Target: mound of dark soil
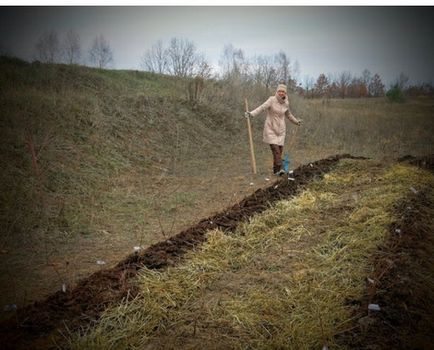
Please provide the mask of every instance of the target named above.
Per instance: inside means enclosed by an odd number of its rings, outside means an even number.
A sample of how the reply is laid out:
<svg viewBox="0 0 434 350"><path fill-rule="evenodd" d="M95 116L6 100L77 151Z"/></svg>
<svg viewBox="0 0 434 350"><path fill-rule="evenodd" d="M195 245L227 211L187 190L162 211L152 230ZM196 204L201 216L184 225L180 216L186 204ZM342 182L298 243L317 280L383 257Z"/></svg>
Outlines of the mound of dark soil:
<svg viewBox="0 0 434 350"><path fill-rule="evenodd" d="M426 194L426 189L421 189L416 193L410 194L406 200L396 206L395 211L399 220L391 225L389 240L374 256L372 278L366 282L366 292L365 299L357 303L361 306L354 316L359 319L357 327L346 334L340 336L340 342L351 349L369 349L374 350L404 349L408 350L425 349L434 349L434 238L433 234L434 218L432 214L433 202ZM402 160L433 171L434 156L421 158L409 157ZM379 305L381 311L369 311L367 306L372 303Z"/></svg>
<svg viewBox="0 0 434 350"><path fill-rule="evenodd" d="M431 154L431 155L419 157L416 157L409 155L404 156L398 159L399 162L406 162L413 165L432 171L434 171L434 154Z"/></svg>

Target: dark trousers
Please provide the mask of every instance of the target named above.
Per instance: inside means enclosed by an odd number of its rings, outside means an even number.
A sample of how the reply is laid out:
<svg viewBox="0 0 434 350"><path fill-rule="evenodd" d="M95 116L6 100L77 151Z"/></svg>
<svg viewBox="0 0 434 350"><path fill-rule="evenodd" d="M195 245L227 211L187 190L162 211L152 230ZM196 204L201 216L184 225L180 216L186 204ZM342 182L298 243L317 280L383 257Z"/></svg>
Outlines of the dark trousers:
<svg viewBox="0 0 434 350"><path fill-rule="evenodd" d="M278 145L274 144L270 144L270 146L273 156L273 172L276 173L281 170L282 164L282 158L283 146Z"/></svg>

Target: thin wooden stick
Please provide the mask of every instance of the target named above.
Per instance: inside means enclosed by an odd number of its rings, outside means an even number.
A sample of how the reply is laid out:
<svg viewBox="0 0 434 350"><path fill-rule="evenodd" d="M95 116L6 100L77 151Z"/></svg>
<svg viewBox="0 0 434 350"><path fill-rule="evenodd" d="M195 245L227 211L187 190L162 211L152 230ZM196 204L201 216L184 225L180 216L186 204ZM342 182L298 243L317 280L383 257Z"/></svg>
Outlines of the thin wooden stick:
<svg viewBox="0 0 434 350"><path fill-rule="evenodd" d="M251 156L252 168L253 174L257 174L256 163L254 149L252 134L250 119L251 118L246 118L247 120L248 133L249 137L250 151ZM245 109L247 113L248 111L248 102L246 97L245 99Z"/></svg>
<svg viewBox="0 0 434 350"><path fill-rule="evenodd" d="M297 126L292 133L291 132L289 143L288 141L287 152L288 154L290 150L292 150L295 143L296 138L297 134L297 133L299 126Z"/></svg>

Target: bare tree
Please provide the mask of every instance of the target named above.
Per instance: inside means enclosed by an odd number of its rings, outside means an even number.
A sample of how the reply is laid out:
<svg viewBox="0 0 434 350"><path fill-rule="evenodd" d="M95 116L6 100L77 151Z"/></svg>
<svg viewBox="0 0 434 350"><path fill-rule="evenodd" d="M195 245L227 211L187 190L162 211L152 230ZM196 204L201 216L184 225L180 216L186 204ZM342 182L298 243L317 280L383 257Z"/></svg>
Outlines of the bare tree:
<svg viewBox="0 0 434 350"><path fill-rule="evenodd" d="M291 71L290 60L289 58L284 51L280 51L279 53L275 55L276 74L277 74L278 79L284 81L286 85L287 84L291 78Z"/></svg>
<svg viewBox="0 0 434 350"><path fill-rule="evenodd" d="M244 52L240 49L236 49L232 44L229 44L224 47L219 63L222 73L222 78L230 80L246 78L248 75L249 65L246 60Z"/></svg>
<svg viewBox="0 0 434 350"><path fill-rule="evenodd" d="M404 90L407 86L409 79L409 77L405 74L402 71L397 79L396 79L394 84L392 85L397 87L401 90Z"/></svg>
<svg viewBox="0 0 434 350"><path fill-rule="evenodd" d="M71 64L78 64L81 57L81 51L80 38L78 34L73 30L71 28L66 34L63 45L63 51L66 63Z"/></svg>
<svg viewBox="0 0 434 350"><path fill-rule="evenodd" d="M230 79L233 74L234 68L234 58L236 50L232 44L229 44L224 46L222 54L220 60L219 59L219 64L223 79ZM243 52L240 49L241 53Z"/></svg>
<svg viewBox="0 0 434 350"><path fill-rule="evenodd" d="M292 78L294 81L298 81L299 79L301 68L300 70L300 65L297 59L294 63L292 71Z"/></svg>
<svg viewBox="0 0 434 350"><path fill-rule="evenodd" d="M35 46L37 58L42 62L51 63L58 61L60 54L60 47L58 37L56 31L49 31L51 32L46 32L41 35L38 40Z"/></svg>
<svg viewBox="0 0 434 350"><path fill-rule="evenodd" d="M141 66L146 70L152 72L161 74L166 73L167 69L168 62L167 58L168 54L167 50L163 46L163 42L159 39L150 49L146 51L142 58Z"/></svg>
<svg viewBox="0 0 434 350"><path fill-rule="evenodd" d="M113 62L113 54L109 44L102 34L100 35L96 37L95 36L92 46L89 51L90 61L99 68L106 68L109 64Z"/></svg>
<svg viewBox="0 0 434 350"><path fill-rule="evenodd" d="M251 76L252 80L256 82L265 86L267 91L269 87L278 82L278 77L277 68L274 64L275 60L273 56L265 56L261 55L259 56L255 56L252 61L250 65Z"/></svg>
<svg viewBox="0 0 434 350"><path fill-rule="evenodd" d="M161 74L166 73L181 77L188 77L197 76L206 79L211 77L212 68L205 58L203 54L198 54L194 43L186 39L172 38L169 47L165 48L161 40L157 41L150 49L146 51L141 60L141 66L148 71Z"/></svg>
<svg viewBox="0 0 434 350"><path fill-rule="evenodd" d="M197 56L196 61L195 71L195 75L204 79L210 79L212 75L212 68L208 62L205 58L203 54L201 54Z"/></svg>
<svg viewBox="0 0 434 350"><path fill-rule="evenodd" d="M260 64L260 62L257 56L256 55L251 59L249 61L249 77L254 83L258 84L262 84L263 80L263 75L262 68Z"/></svg>
<svg viewBox="0 0 434 350"><path fill-rule="evenodd" d="M335 98L339 97L340 94L337 82L336 80L333 80L333 78L329 78L329 81L333 81L332 82L329 87L329 96L333 98Z"/></svg>
<svg viewBox="0 0 434 350"><path fill-rule="evenodd" d="M270 56L259 56L258 59L262 72L263 82L267 90L273 85L276 85L278 79L277 78L277 70L273 63L273 58Z"/></svg>
<svg viewBox="0 0 434 350"><path fill-rule="evenodd" d="M186 77L194 75L194 69L197 62L196 48L193 42L186 39L172 38L168 50L167 48L168 62L168 69L170 74L181 77Z"/></svg>
<svg viewBox="0 0 434 350"><path fill-rule="evenodd" d="M372 78L368 87L369 95L376 97L384 96L384 85L381 80L380 76L376 73Z"/></svg>
<svg viewBox="0 0 434 350"><path fill-rule="evenodd" d="M313 97L314 79L311 77L307 75L306 75L304 80L305 90L305 95L307 98L312 97Z"/></svg>
<svg viewBox="0 0 434 350"><path fill-rule="evenodd" d="M364 84L364 89L366 93L366 96L370 96L369 91L369 85L371 81L372 77L372 76L371 72L367 69L365 69L362 71L362 75L361 79L363 86Z"/></svg>
<svg viewBox="0 0 434 350"><path fill-rule="evenodd" d="M348 96L357 98L366 97L368 94L368 89L364 82L364 81L363 77L354 77L348 87Z"/></svg>
<svg viewBox="0 0 434 350"><path fill-rule="evenodd" d="M363 83L367 86L369 86L369 84L372 78L372 74L371 73L368 69L364 69L362 73L362 79Z"/></svg>
<svg viewBox="0 0 434 350"><path fill-rule="evenodd" d="M347 94L349 85L351 80L351 73L347 71L343 71L343 72L339 74L337 84L340 93L340 97L345 98Z"/></svg>
<svg viewBox="0 0 434 350"><path fill-rule="evenodd" d="M316 96L323 97L329 94L329 83L328 78L324 75L326 74L320 74L315 84L314 89L314 93Z"/></svg>

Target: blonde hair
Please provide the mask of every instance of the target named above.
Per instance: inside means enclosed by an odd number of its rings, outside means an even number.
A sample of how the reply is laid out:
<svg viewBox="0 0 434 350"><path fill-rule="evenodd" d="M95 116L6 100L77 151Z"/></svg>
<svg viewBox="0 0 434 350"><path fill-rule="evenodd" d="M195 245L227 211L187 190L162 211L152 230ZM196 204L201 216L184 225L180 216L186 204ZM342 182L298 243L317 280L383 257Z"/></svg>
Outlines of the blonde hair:
<svg viewBox="0 0 434 350"><path fill-rule="evenodd" d="M284 91L286 94L287 90L287 89L286 85L283 84L279 84L277 88L277 91Z"/></svg>

